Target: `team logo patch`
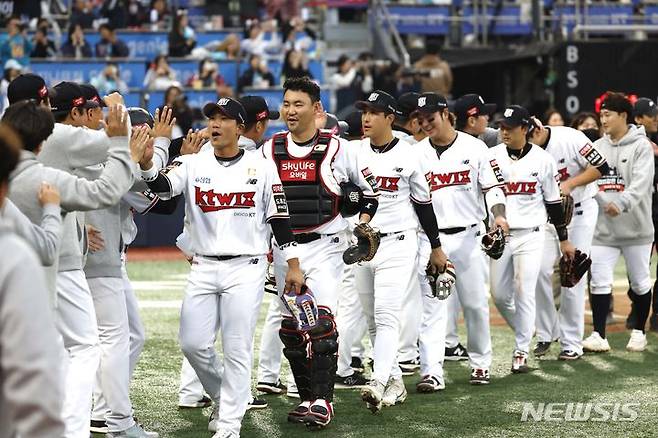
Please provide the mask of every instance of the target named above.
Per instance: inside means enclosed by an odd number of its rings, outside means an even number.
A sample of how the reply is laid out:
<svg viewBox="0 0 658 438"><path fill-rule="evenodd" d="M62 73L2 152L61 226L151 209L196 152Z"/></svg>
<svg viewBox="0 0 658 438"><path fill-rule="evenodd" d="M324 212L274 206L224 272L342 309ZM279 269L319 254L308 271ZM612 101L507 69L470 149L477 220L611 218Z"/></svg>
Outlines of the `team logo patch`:
<svg viewBox="0 0 658 438"><path fill-rule="evenodd" d="M213 189L204 192L200 187L195 186L195 204L198 205L202 212L206 213L229 209L247 209L255 207L255 202L254 200L255 192L215 193Z"/></svg>
<svg viewBox="0 0 658 438"><path fill-rule="evenodd" d="M471 107L473 108L468 109L466 113L469 116L474 116L478 114L478 108L476 107Z"/></svg>
<svg viewBox="0 0 658 438"><path fill-rule="evenodd" d="M277 214L288 214L288 207L286 198L284 194L283 193L273 194L273 198L276 206Z"/></svg>
<svg viewBox="0 0 658 438"><path fill-rule="evenodd" d="M507 108L504 113L504 117L510 117L514 114L514 110L510 108Z"/></svg>
<svg viewBox="0 0 658 438"><path fill-rule="evenodd" d="M273 185L272 186L272 192L275 193L284 193L283 186L280 184L275 184Z"/></svg>
<svg viewBox="0 0 658 438"><path fill-rule="evenodd" d="M399 183L400 177L393 177L377 176L376 179L379 189L379 190L389 192L394 192L399 190Z"/></svg>
<svg viewBox="0 0 658 438"><path fill-rule="evenodd" d="M471 183L470 170L465 170L463 171L452 172L446 173L432 173L430 181L430 190L435 191L442 188L453 186L459 186L466 185Z"/></svg>
<svg viewBox="0 0 658 438"><path fill-rule="evenodd" d="M368 101L373 102L377 100L379 96L379 93L371 93L368 98Z"/></svg>
<svg viewBox="0 0 658 438"><path fill-rule="evenodd" d="M597 167L601 165L605 162L605 159L594 146L589 143L579 150L579 152L592 166Z"/></svg>
<svg viewBox="0 0 658 438"><path fill-rule="evenodd" d="M378 192L378 185L377 180L373 175L371 171L367 167L363 169L362 168L361 172L367 182L375 193Z"/></svg>
<svg viewBox="0 0 658 438"><path fill-rule="evenodd" d="M502 183L504 182L504 178L501 170L496 160L497 159L491 159L489 163L492 169L498 183Z"/></svg>
<svg viewBox="0 0 658 438"><path fill-rule="evenodd" d="M252 179L248 179L246 183L246 184L251 185L256 185L257 183L257 179L253 178Z"/></svg>
<svg viewBox="0 0 658 438"><path fill-rule="evenodd" d="M317 171L317 164L315 160L310 160L301 159L297 160L282 160L280 163L280 172L281 181L286 182L307 182L316 181Z"/></svg>
<svg viewBox="0 0 658 438"><path fill-rule="evenodd" d="M418 107L424 107L426 104L426 97L419 97L418 102Z"/></svg>
<svg viewBox="0 0 658 438"><path fill-rule="evenodd" d="M217 105L220 106L224 106L228 104L229 103L229 99L227 98L222 98L218 100Z"/></svg>

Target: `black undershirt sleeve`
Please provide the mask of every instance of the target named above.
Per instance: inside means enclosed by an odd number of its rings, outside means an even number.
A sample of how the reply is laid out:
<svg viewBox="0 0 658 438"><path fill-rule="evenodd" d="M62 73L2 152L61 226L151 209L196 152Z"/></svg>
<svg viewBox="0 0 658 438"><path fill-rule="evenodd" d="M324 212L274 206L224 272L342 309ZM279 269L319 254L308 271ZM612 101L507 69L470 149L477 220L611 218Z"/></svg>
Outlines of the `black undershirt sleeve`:
<svg viewBox="0 0 658 438"><path fill-rule="evenodd" d="M568 234L567 229L565 223L564 213L561 202L555 203L545 203L546 208L550 221L555 227L560 241L564 241L568 239Z"/></svg>
<svg viewBox="0 0 658 438"><path fill-rule="evenodd" d="M273 234L279 247L283 247L288 245L294 242L294 237L290 223L289 218L274 218L269 221Z"/></svg>
<svg viewBox="0 0 658 438"><path fill-rule="evenodd" d="M182 143L185 137L183 136L184 137L179 137L175 139L172 139L169 146L169 161L170 161L179 156L180 156L181 146L182 148Z"/></svg>
<svg viewBox="0 0 658 438"><path fill-rule="evenodd" d="M157 203L147 212L160 215L169 215L173 214L176 210L178 202L182 195L180 195L167 200L159 199Z"/></svg>
<svg viewBox="0 0 658 438"><path fill-rule="evenodd" d="M432 204L421 204L413 202L414 209L419 220L421 227L428 237L431 245L432 249L440 247L441 243L439 237L439 230Z"/></svg>
<svg viewBox="0 0 658 438"><path fill-rule="evenodd" d="M155 180L146 182L147 186L155 193L166 193L171 191L171 185L167 177L161 172L159 172Z"/></svg>

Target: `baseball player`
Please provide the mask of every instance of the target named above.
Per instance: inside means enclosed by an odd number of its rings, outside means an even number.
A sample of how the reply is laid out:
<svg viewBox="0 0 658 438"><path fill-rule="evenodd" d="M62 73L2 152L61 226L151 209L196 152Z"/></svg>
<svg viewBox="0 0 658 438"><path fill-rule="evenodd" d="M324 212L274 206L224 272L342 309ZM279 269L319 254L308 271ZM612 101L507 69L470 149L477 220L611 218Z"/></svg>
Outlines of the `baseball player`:
<svg viewBox="0 0 658 438"><path fill-rule="evenodd" d="M515 346L511 369L512 373L525 373L529 371L527 360L535 323L535 294L544 244L544 228L548 218L555 224L561 253L570 258L574 258L575 248L569 240L559 191L557 165L552 156L540 147L528 142L526 138L531 121L528 111L521 106L511 105L504 110L503 117L499 122L503 143L491 149L491 156L506 175L507 217L509 224L509 238L501 258L492 262L491 269L492 294L497 308L515 333Z"/></svg>
<svg viewBox="0 0 658 438"><path fill-rule="evenodd" d="M651 306L651 282L649 264L654 232L651 209L652 183L654 174L653 149L643 129L629 123L633 113L632 103L621 93L609 93L601 105L600 117L605 135L593 144L608 158L609 171L598 180L598 191L596 199L600 208L592 248L591 284L594 331L582 344L585 351L603 352L611 350L605 334L606 317L612 290L614 267L621 253L624 257L632 291L630 295L636 318L626 350L635 352L644 351L647 341L644 330Z"/></svg>
<svg viewBox="0 0 658 438"><path fill-rule="evenodd" d="M594 147L586 136L581 132L569 127L547 127L542 129L533 129L529 140L542 148L552 156L557 164L561 194L572 196L574 203L573 217L568 227L570 241L582 252L589 254L595 226L598 207L594 197L597 191L596 180L603 174L607 174L609 169L604 156ZM537 344L534 350L535 357L541 357L548 351L553 340L559 339L561 350L557 359L564 360L576 360L582 356L582 341L584 333L585 287L586 280L582 279L574 288L561 288L559 314L555 309L553 294L553 276L554 268L559 259L558 239L554 226L549 224L545 229L546 239L536 292L536 332Z"/></svg>
<svg viewBox="0 0 658 438"><path fill-rule="evenodd" d="M411 145L393 136L392 126L397 110L397 103L393 97L382 91L377 90L369 95L367 100L355 103L357 108L363 111L362 122L365 138L359 146L360 153L367 158L372 170L376 175L381 196L377 216L370 222L379 230L381 238L380 247L372 260L360 263L355 270L356 283L367 320L371 337L374 341L373 352L374 367L370 382L362 391L362 398L373 412L379 411L383 405L391 406L405 401L407 394L396 358L399 345L399 316L406 296L402 293L416 277L416 265L408 262L414 260L418 251L417 227L419 223L429 239L432 248L429 260L434 271L444 271L447 258L441 247L436 217L433 211L429 187L418 150Z"/></svg>
<svg viewBox="0 0 658 438"><path fill-rule="evenodd" d="M487 214L486 202L496 225L506 229L505 208L505 197L501 188L503 181L495 161L488 157L489 151L485 144L469 135L455 130L446 99L442 96L434 93L424 93L418 99L417 108L420 125L428 137L416 145L422 152L436 216L440 225L439 234L447 255L455 266L456 277L456 294L464 310L468 339L469 360L471 368L470 384L486 384L490 383L491 343L489 328L489 312L486 285L487 261L480 247L480 236L484 229L483 221ZM433 392L445 388L443 373L444 340L446 327L446 302L432 298L427 280L422 279L423 315L420 336L421 368L422 381L416 386L420 392Z"/></svg>
<svg viewBox="0 0 658 438"><path fill-rule="evenodd" d="M281 283L286 289L300 292L303 280L296 253L297 246L290 228L286 200L275 167L257 151L246 151L238 147L238 140L246 120L245 110L239 102L230 98L222 98L216 103L207 104L202 110L209 119L208 131L214 149L176 158L165 172L158 173L152 168L143 170L143 175L150 188L164 199L185 193L191 247L195 255L181 312L180 340L182 349L215 404L208 427L219 438L239 436L242 418L251 397L249 387L252 360L254 331L262 298L266 267L265 256L269 249L269 223L289 268ZM222 373L213 346L218 328L221 332L224 357Z"/></svg>
<svg viewBox="0 0 658 438"><path fill-rule="evenodd" d="M76 212L108 207L117 203L133 182L125 119L120 107L111 107L106 124L105 144L109 146L108 159L98 179L91 181L77 177L67 172L40 164L35 153L41 150L43 141L53 130L53 119L49 111L38 107L30 100L11 105L4 114L3 121L12 127L21 138L24 146L19 165L11 177L13 184L10 197L22 212L34 223L38 223L42 216L42 208L37 203L36 197L42 182L46 181L60 190L62 210L68 213L64 219L65 227L72 227L71 233L76 233ZM93 383L99 360L97 327L92 298L82 268L82 255L77 236L72 243L63 242L59 258L57 281L57 307L58 323L69 358L64 406L64 418L67 426L66 437L86 437L89 433L92 391ZM69 256L63 258L64 248L69 243L72 251ZM67 140L74 144L78 138L74 135Z"/></svg>
<svg viewBox="0 0 658 438"><path fill-rule="evenodd" d="M289 315L285 314L281 325L280 336L284 346L284 354L289 361L302 402L287 416L290 421L308 424L312 427L323 427L329 424L333 416L332 404L338 345L338 335L334 321L337 297L337 282L343 270L342 254L346 247L342 232L347 226L347 220L340 214L341 190L340 184L350 181L362 189L364 201L358 205L359 221L367 224L376 212L378 193L374 177L355 149L347 147L342 140L315 127L315 113L321 110L319 86L306 77L289 79L285 82L282 115L290 132L277 134L262 147L264 156L276 163L288 200L295 239L299 244L301 266L306 278L306 283L316 296L321 322L309 332L301 332ZM285 267L282 251L274 246L274 261L276 282L281 294ZM311 358L307 352L310 343Z"/></svg>

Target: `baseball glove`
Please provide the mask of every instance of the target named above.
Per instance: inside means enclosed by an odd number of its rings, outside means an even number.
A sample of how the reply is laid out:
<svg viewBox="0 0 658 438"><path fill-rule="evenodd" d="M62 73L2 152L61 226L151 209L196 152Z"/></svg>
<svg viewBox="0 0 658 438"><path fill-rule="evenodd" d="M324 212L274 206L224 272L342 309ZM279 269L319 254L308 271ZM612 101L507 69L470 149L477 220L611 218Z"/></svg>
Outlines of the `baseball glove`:
<svg viewBox="0 0 658 438"><path fill-rule="evenodd" d="M443 300L447 299L450 295L453 287L456 281L455 267L449 259L443 272L436 274L431 273L429 263L427 267L426 275L430 285L433 297Z"/></svg>
<svg viewBox="0 0 658 438"><path fill-rule="evenodd" d="M569 288L574 287L588 271L592 262L588 255L578 250L576 250L574 258L569 260L562 256L559 263L561 286Z"/></svg>
<svg viewBox="0 0 658 438"><path fill-rule="evenodd" d="M343 254L343 259L346 265L353 264L362 261L368 261L372 260L376 253L380 243L380 233L365 223L359 223L354 230L354 234L357 239L357 243L349 247Z"/></svg>
<svg viewBox="0 0 658 438"><path fill-rule="evenodd" d="M571 195L562 194L561 199L562 206L564 214L564 224L569 225L572 219L574 210L574 201Z"/></svg>
<svg viewBox="0 0 658 438"><path fill-rule="evenodd" d="M497 227L485 234L482 238L481 245L484 252L493 259L495 260L499 259L502 255L504 251L505 245L505 237L503 231L501 227Z"/></svg>

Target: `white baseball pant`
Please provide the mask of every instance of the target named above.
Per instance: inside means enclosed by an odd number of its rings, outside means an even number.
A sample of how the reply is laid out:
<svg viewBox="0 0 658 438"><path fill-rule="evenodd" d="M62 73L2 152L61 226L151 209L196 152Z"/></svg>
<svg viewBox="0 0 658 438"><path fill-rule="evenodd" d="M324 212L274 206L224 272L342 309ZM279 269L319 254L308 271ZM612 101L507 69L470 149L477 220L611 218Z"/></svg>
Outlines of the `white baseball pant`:
<svg viewBox="0 0 658 438"><path fill-rule="evenodd" d="M408 261L415 260L418 249L418 239L416 229L383 236L378 251L371 261L359 263L355 269L355 277L359 296L368 325L371 339L374 339L373 349L374 369L371 377L386 386L390 377L399 378L402 374L397 362L400 332L400 318L403 302L409 298L405 295L409 292L408 285L416 274L416 264Z"/></svg>
<svg viewBox="0 0 658 438"><path fill-rule="evenodd" d="M446 299L447 309L447 318L446 329L445 344L447 348L454 348L459 344L458 329L458 323L461 311L461 307L458 296L455 293Z"/></svg>
<svg viewBox="0 0 658 438"><path fill-rule="evenodd" d="M528 353L534 330L536 306L535 300L537 281L545 241L544 226L528 229L512 229L501 258L492 262L491 269L492 294L496 305L500 313L515 332L515 349Z"/></svg>
<svg viewBox="0 0 658 438"><path fill-rule="evenodd" d="M419 237L419 245L417 269L417 276L420 288L417 292L421 295L422 305L422 314L419 332L420 372L421 376L431 375L443 379L443 366L445 354L445 344L447 313L448 305L446 300L440 300L432 296L432 292L426 274L426 267L429 260L431 249L430 243L425 234L421 233Z"/></svg>
<svg viewBox="0 0 658 438"><path fill-rule="evenodd" d="M354 265L345 265L341 287L339 292L338 303L338 309L336 319L336 327L340 334L340 338L338 354L337 375L344 377L351 376L354 372L351 366L352 351L355 345L359 345L365 334L367 326L356 285Z"/></svg>
<svg viewBox="0 0 658 438"><path fill-rule="evenodd" d="M86 278L82 270L58 272L56 284L58 298L56 310L57 316L57 326L63 338L65 348L68 353L68 359L63 409L62 415L65 422L65 438L88 438L91 415L93 386L100 359L99 338L94 305Z"/></svg>
<svg viewBox="0 0 658 438"><path fill-rule="evenodd" d="M553 226L546 226L546 239L536 291L536 337L538 341L549 342L559 338L562 350L569 350L582 354L582 341L584 333L586 275L574 288L560 288L560 310L556 311L553 290L555 267L561 257L557 235ZM568 229L570 241L582 252L589 254L591 250L592 242L598 214L598 203L592 198L577 204L574 214Z"/></svg>
<svg viewBox="0 0 658 438"><path fill-rule="evenodd" d="M182 350L198 376L205 390L219 407L219 428L239 435L242 420L251 397L250 383L253 354L253 343L255 328L264 292L263 287L266 271L266 256L245 256L223 261L198 256L194 257L181 310L179 338ZM218 329L220 333L223 352L223 365L219 360L214 347Z"/></svg>
<svg viewBox="0 0 658 438"><path fill-rule="evenodd" d="M258 374L258 382L276 383L280 378L283 345L280 339L279 334L282 318L283 305L278 296L272 296L268 309L264 325L262 329L261 339L259 351ZM291 375L290 379L291 383L294 380Z"/></svg>
<svg viewBox="0 0 658 438"><path fill-rule="evenodd" d="M203 398L204 394L203 386L199 378L186 357L183 357L180 374L180 380L178 396L179 404L182 405L194 404Z"/></svg>
<svg viewBox="0 0 658 438"><path fill-rule="evenodd" d="M400 346L398 354L398 361L403 362L417 359L419 355L419 348L418 343L422 314L417 310L422 306L421 291L421 286L416 276L412 276L412 279L407 286L408 290L404 293L408 298L403 304L402 314L400 328ZM412 262L416 264L417 259Z"/></svg>
<svg viewBox="0 0 658 438"><path fill-rule="evenodd" d="M591 288L591 294L611 294L614 280L614 268L620 255L624 257L627 274L630 281L630 286L637 295L644 295L650 291L652 284L650 276L650 262L652 243L620 247L602 246L592 245Z"/></svg>

